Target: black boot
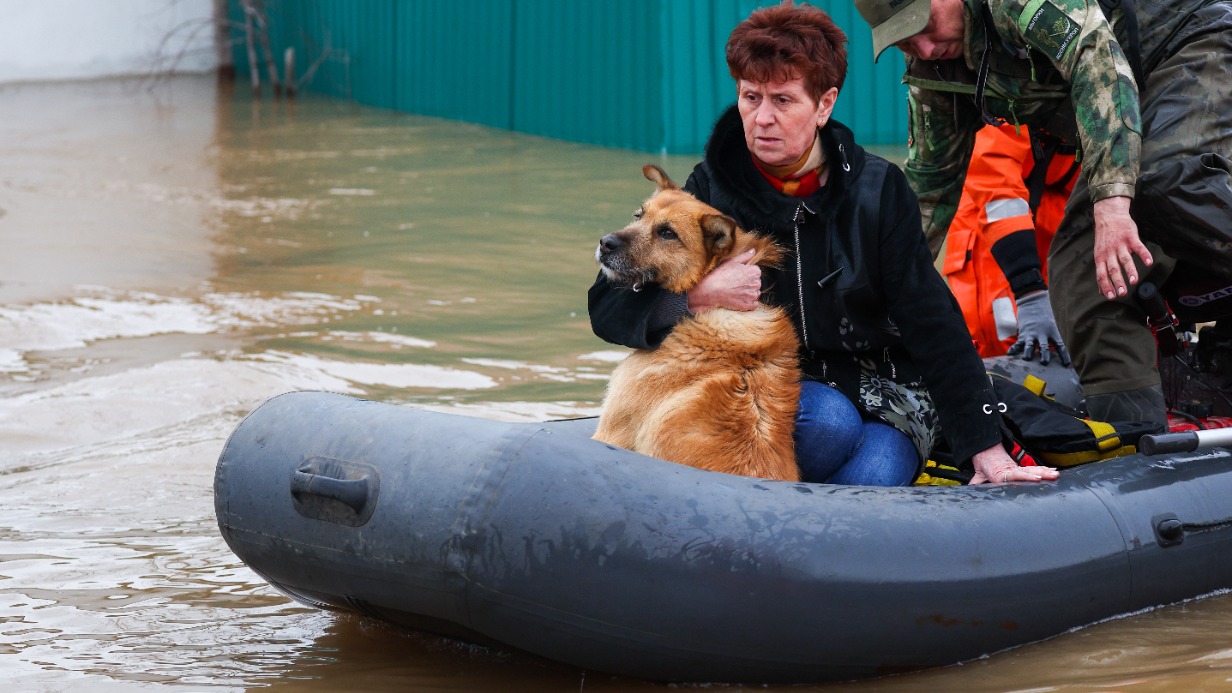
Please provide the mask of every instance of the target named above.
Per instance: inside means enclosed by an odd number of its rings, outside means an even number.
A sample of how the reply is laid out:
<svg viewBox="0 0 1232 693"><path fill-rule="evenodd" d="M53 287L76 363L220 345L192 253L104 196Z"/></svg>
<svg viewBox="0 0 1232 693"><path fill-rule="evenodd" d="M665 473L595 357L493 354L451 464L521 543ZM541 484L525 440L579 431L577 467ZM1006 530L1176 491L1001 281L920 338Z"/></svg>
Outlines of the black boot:
<svg viewBox="0 0 1232 693"><path fill-rule="evenodd" d="M1095 421L1110 422L1149 422L1155 424L1158 433L1168 432L1167 414L1161 385L1154 385L1139 389L1123 392L1086 396L1086 407L1090 418Z"/></svg>

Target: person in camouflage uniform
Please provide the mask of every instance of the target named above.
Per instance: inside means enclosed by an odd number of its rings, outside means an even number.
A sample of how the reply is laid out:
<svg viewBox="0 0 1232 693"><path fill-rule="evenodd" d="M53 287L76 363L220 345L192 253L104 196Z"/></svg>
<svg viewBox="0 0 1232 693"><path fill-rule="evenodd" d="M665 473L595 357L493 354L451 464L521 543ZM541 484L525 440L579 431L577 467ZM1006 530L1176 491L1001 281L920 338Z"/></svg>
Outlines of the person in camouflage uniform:
<svg viewBox="0 0 1232 693"><path fill-rule="evenodd" d="M1141 279L1161 286L1178 264L1232 280L1232 89L1232 0L1111 0L1106 11L1095 0L856 0L857 9L873 29L874 57L894 44L908 56L905 80L909 87L910 136L907 175L920 200L925 232L935 256L958 204L976 132L987 123L1010 122L1076 144L1082 169L1049 254L1049 289L1059 331L1070 349L1093 419L1153 421L1162 429L1167 420L1156 362L1156 344L1131 288ZM1186 188L1192 191L1188 219L1179 220L1172 194Z"/></svg>

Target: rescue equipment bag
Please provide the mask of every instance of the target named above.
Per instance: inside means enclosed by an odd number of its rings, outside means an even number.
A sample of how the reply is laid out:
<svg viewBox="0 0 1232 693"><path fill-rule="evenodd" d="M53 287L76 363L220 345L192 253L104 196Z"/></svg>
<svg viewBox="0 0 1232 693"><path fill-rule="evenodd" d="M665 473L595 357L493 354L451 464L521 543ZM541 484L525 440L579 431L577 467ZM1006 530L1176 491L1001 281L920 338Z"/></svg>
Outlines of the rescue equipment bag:
<svg viewBox="0 0 1232 693"><path fill-rule="evenodd" d="M1000 374L990 373L989 377L999 401L1003 406L1002 421L1005 433L1040 463L1057 467L1067 467L1134 453L1139 439L1145 434L1154 432L1153 424L1148 422L1101 422L1084 418L1081 413L1044 396L1045 381L1029 374L1021 385Z"/></svg>
<svg viewBox="0 0 1232 693"><path fill-rule="evenodd" d="M1088 420L1080 412L1045 395L1046 382L1029 374L1021 384L1001 374L989 372L988 376L998 399L1004 447L1019 464L1026 466L1038 464L1056 467L1068 467L1135 453L1141 436L1155 432L1153 424L1146 422L1105 422ZM968 463L955 464L944 448L936 450L915 481L914 485L951 485L970 481L972 471Z"/></svg>

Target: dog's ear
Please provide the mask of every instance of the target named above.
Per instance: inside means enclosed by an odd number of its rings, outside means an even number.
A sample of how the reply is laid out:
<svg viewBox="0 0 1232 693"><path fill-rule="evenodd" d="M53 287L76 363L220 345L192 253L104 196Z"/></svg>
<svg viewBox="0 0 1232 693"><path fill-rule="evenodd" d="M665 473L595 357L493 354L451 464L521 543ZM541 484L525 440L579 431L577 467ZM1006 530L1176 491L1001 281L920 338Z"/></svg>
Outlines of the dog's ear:
<svg viewBox="0 0 1232 693"><path fill-rule="evenodd" d="M652 164L645 164L642 169L643 175L649 180L657 185L658 191L679 189L677 185L672 181L663 169L656 165Z"/></svg>
<svg viewBox="0 0 1232 693"><path fill-rule="evenodd" d="M720 255L731 248L734 243L738 227L734 220L726 216L718 214L706 214L701 217L700 224L706 244L712 255Z"/></svg>

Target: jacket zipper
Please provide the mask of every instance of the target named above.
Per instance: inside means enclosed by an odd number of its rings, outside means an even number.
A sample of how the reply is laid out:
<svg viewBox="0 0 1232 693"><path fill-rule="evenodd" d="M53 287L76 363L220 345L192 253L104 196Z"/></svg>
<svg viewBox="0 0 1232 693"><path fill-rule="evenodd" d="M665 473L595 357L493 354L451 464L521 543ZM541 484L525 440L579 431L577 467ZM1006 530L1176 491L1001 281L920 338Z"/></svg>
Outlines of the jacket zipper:
<svg viewBox="0 0 1232 693"><path fill-rule="evenodd" d="M803 290L803 274L800 238L800 226L806 207L802 201L798 207L793 219L793 233L795 249L795 260L797 275L798 301L802 333L805 349L809 348L809 340Z"/></svg>

